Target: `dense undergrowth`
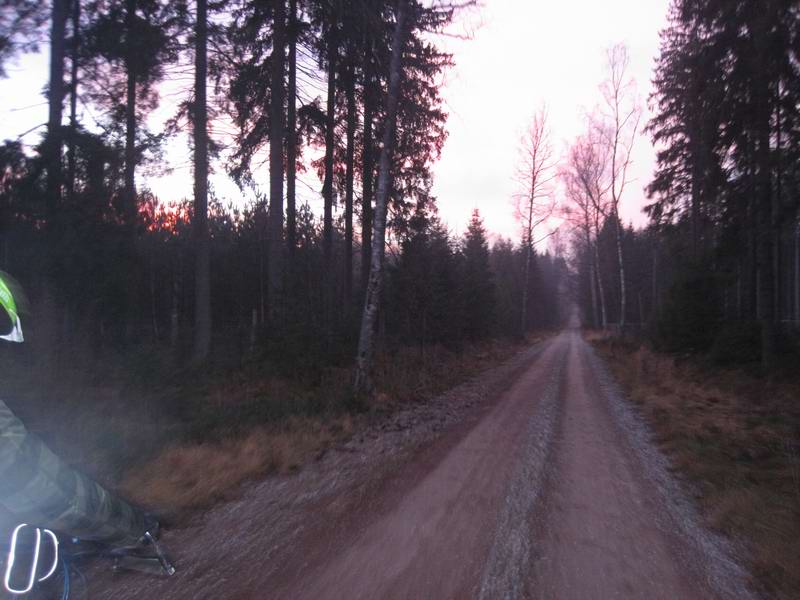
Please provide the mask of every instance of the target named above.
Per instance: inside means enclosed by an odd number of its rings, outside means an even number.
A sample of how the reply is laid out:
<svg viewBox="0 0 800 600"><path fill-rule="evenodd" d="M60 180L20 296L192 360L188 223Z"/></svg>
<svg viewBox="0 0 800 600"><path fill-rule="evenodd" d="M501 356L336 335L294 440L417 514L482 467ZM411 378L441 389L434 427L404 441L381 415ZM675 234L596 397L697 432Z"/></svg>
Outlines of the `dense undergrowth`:
<svg viewBox="0 0 800 600"><path fill-rule="evenodd" d="M317 367L308 372L282 369L279 361L255 357L239 365L206 371L176 368L169 355L152 350L122 357L86 358L66 354L48 366L31 354L5 352L0 363L4 399L26 424L69 463L131 499L175 520L236 494L242 481L274 473L290 473L352 435L360 424L405 404L425 400L512 356L521 346L508 341L489 341L464 345L456 350L439 346L386 348L378 354L376 369L377 392L371 402L354 402L350 393L351 369L348 365Z"/></svg>
<svg viewBox="0 0 800 600"><path fill-rule="evenodd" d="M757 363L748 363L734 345L740 336L748 336L748 331L732 332L727 344L718 343L708 356L677 356L658 353L637 342L594 336L593 342L607 360L616 378L653 428L656 441L670 459L675 471L688 480L696 494L696 500L711 527L743 543L749 556L750 568L760 586L781 599L795 598L800 586L800 402L800 371L788 367L769 376L763 376ZM730 365L734 357L738 368L719 366L720 361Z"/></svg>

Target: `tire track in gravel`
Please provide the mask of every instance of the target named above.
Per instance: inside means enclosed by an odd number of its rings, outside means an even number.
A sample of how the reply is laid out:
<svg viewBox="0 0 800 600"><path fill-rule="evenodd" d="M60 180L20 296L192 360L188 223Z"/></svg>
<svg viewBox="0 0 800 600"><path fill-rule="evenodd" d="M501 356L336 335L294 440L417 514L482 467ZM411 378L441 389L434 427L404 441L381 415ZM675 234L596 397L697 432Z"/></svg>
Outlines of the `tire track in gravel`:
<svg viewBox="0 0 800 600"><path fill-rule="evenodd" d="M522 447L518 466L505 494L505 501L495 527L494 541L484 569L479 596L481 600L500 598L518 598L523 594L530 557L532 539L529 532L533 526L534 511L539 500L547 465L551 456L552 440L560 419L561 396L566 385L565 354L568 348L562 348L562 357L536 407L528 418L527 439Z"/></svg>
<svg viewBox="0 0 800 600"><path fill-rule="evenodd" d="M330 546L326 563L308 570L289 585L275 589L275 597L298 599L448 598L475 597L484 589L492 598L492 590L498 582L507 585L514 577L514 566L524 564L526 543L521 537L507 537L498 527L509 533L516 531L512 521L525 517L533 499L524 492L530 483L526 478L542 468L544 456L537 441L543 432L541 414L553 421L566 346L566 339L560 336L548 343L538 359L516 382L493 409L412 489L403 490L393 502L393 509L361 532L356 539ZM541 446L547 446L545 434ZM495 565L485 571L486 564Z"/></svg>
<svg viewBox="0 0 800 600"><path fill-rule="evenodd" d="M680 485L669 474L666 461L651 442L648 431L604 373L602 365L576 329L570 335L566 370L569 375L563 397L563 415L553 449L554 461L545 482L546 489L537 524L529 533L536 547L524 593L507 596L559 600L582 600L588 598L630 598L700 600L715 598L751 599L746 576L726 543L703 528Z"/></svg>
<svg viewBox="0 0 800 600"><path fill-rule="evenodd" d="M750 585L751 576L743 566L742 554L746 551L734 543L704 526L702 518L691 500L692 491L686 483L679 482L672 473L666 456L658 450L651 431L642 418L632 407L602 361L591 346L585 343L581 347L582 359L587 366L590 385L598 391L614 422L619 440L627 454L636 457L635 467L638 475L655 498L654 523L664 536L674 540L673 544L680 550L672 554L681 569L710 589L716 597L737 600L753 600L758 597Z"/></svg>

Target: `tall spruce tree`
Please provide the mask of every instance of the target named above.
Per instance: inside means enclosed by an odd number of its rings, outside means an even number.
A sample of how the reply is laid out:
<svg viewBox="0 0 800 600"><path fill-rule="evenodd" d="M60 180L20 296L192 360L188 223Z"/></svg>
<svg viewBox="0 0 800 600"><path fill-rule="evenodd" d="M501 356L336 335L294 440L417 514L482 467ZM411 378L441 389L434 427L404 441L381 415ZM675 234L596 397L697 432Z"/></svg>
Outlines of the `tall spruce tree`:
<svg viewBox="0 0 800 600"><path fill-rule="evenodd" d="M462 243L463 265L461 279L461 296L463 304L464 328L467 338L475 340L488 337L493 328L495 312L495 291L489 256L490 255L486 231L478 209L474 209Z"/></svg>

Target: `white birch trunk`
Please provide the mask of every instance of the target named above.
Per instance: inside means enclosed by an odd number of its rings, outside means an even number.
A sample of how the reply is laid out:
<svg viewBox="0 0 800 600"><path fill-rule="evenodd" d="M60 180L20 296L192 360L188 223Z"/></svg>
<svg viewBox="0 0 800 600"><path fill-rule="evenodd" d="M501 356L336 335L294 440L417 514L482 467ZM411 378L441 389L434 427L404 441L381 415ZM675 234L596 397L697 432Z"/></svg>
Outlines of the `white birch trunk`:
<svg viewBox="0 0 800 600"><path fill-rule="evenodd" d="M626 289L622 242L622 228L618 213L615 209L616 233L616 241L618 264L620 280L620 317L619 322L620 330L624 331L626 320Z"/></svg>
<svg viewBox="0 0 800 600"><path fill-rule="evenodd" d="M380 305L385 247L385 231L388 199L391 175L390 170L391 156L393 149L398 100L400 95L402 50L404 42L407 0L398 0L395 30L393 35L389 82L386 100L386 116L379 163L378 184L373 225L372 255L361 326L355 372L354 391L357 397L372 393L373 385L371 374L374 360L374 337L375 325Z"/></svg>

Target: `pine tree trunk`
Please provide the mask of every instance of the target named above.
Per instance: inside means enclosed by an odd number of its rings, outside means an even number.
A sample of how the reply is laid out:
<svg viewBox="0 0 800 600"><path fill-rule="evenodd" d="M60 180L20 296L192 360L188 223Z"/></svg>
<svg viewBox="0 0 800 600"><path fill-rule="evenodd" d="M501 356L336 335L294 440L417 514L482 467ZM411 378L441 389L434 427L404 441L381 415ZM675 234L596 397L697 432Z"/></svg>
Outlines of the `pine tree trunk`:
<svg viewBox="0 0 800 600"><path fill-rule="evenodd" d="M155 257L155 248L151 246L149 255L150 285L150 299L151 321L153 336L153 342L158 343L160 337L160 333L158 325L158 317L156 297L156 280Z"/></svg>
<svg viewBox="0 0 800 600"><path fill-rule="evenodd" d="M607 316L607 312L605 300L605 295L599 255L599 223L595 222L595 237L594 252L595 270L599 295L601 314L601 323L603 331L607 330L608 323Z"/></svg>
<svg viewBox="0 0 800 600"><path fill-rule="evenodd" d="M332 324L334 279L333 274L333 249L332 245L333 231L333 187L335 110L336 90L336 75L338 48L335 31L330 31L328 43L328 74L326 112L325 152L324 165L325 170L323 188L324 211L323 224L323 289L324 321L328 338L330 338Z"/></svg>
<svg viewBox="0 0 800 600"><path fill-rule="evenodd" d="M782 254L781 231L779 226L773 217L772 253L773 265L773 321L778 325L783 318L782 304L783 284L782 278L783 273L781 256Z"/></svg>
<svg viewBox="0 0 800 600"><path fill-rule="evenodd" d="M249 343L249 352L252 353L255 351L257 338L258 324L258 310L254 307L251 312L250 334Z"/></svg>
<svg viewBox="0 0 800 600"><path fill-rule="evenodd" d="M65 34L67 13L66 0L53 0L51 18L50 73L48 96L49 107L46 144L43 152L46 171L46 225L49 242L46 257L46 269L43 273L40 327L42 338L49 341L42 346L39 356L45 369L50 370L55 359L55 350L58 344L57 324L58 320L55 292L52 279L58 269L58 259L54 250L57 246L57 241L61 234L58 213L62 198L62 166L61 162L62 142L62 132L61 128L63 115Z"/></svg>
<svg viewBox="0 0 800 600"><path fill-rule="evenodd" d="M271 78L270 117L270 147L269 151L270 173L270 201L268 247L268 289L270 320L273 325L277 324L281 314L283 271L283 184L284 170L283 165L284 133L284 66L286 17L285 0L277 0L274 5L273 22L273 54Z"/></svg>
<svg viewBox="0 0 800 600"><path fill-rule="evenodd" d="M67 179L67 194L71 201L74 197L75 189L76 167L76 148L77 114L78 68L78 59L80 48L80 22L81 0L73 0L73 10L71 14L72 34L70 89L70 124L67 157L68 172Z"/></svg>
<svg viewBox="0 0 800 600"><path fill-rule="evenodd" d="M770 127L771 115L769 85L766 74L759 66L768 62L764 60L753 66L756 74L754 114L757 134L755 159L756 165L757 221L758 229L757 240L758 298L759 316L761 323L761 340L762 364L766 370L774 366L775 356L774 265L773 255L774 219L771 173ZM755 21L754 36L758 57L766 58L768 50L764 45L766 34L765 14Z"/></svg>
<svg viewBox="0 0 800 600"><path fill-rule="evenodd" d="M47 196L46 202L48 217L52 223L57 209L61 202L62 186L62 166L61 162L62 136L61 130L63 111L64 83L65 35L67 15L66 0L54 0L52 5L51 22L51 29L50 64L48 100L49 109L48 118L47 154L46 161L47 176L46 180Z"/></svg>
<svg viewBox="0 0 800 600"><path fill-rule="evenodd" d="M526 254L523 281L523 289L521 311L520 332L520 336L523 340L526 335L528 327L528 297L530 282L530 274L532 255L532 244L531 235L532 233L529 227L528 232L528 238L526 241Z"/></svg>
<svg viewBox="0 0 800 600"><path fill-rule="evenodd" d="M179 314L179 301L180 287L177 272L179 268L175 267L173 273L173 278L171 294L170 327L170 345L173 350L177 349L179 337L179 325L180 321Z"/></svg>
<svg viewBox="0 0 800 600"><path fill-rule="evenodd" d="M626 288L622 241L622 228L616 208L614 212L616 226L615 227L616 246L620 281L620 316L619 323L620 331L624 333L626 322Z"/></svg>
<svg viewBox="0 0 800 600"><path fill-rule="evenodd" d="M783 273L782 262L781 212L782 200L783 169L782 164L782 122L781 118L779 82L775 81L774 109L775 117L775 148L773 152L775 168L775 189L772 195L772 202L773 264L774 286L773 292L774 300L773 318L776 323L780 323L783 317L782 310Z"/></svg>
<svg viewBox="0 0 800 600"><path fill-rule="evenodd" d="M747 203L747 252L748 260L746 265L747 269L745 285L746 294L745 301L745 311L748 319L758 320L760 314L758 308L758 302L757 269L758 261L757 259L758 249L757 237L758 225L755 192L753 189L748 189L749 195ZM753 178L752 171L748 178Z"/></svg>
<svg viewBox="0 0 800 600"><path fill-rule="evenodd" d="M123 220L126 231L125 260L128 271L125 300L124 338L127 343L133 339L136 327L138 304L137 298L138 292L137 279L135 275L137 233L136 226L138 211L135 183L137 118L136 113L137 96L136 89L137 82L136 61L136 45L134 41L137 0L127 0L125 21L126 39L126 48L125 67L127 79L126 84L124 165Z"/></svg>
<svg viewBox="0 0 800 600"><path fill-rule="evenodd" d="M288 27L289 41L287 102L286 157L286 241L290 262L293 258L296 246L296 152L297 148L296 129L296 97L297 93L296 76L296 50L298 30L297 15L297 0L289 0L289 23Z"/></svg>
<svg viewBox="0 0 800 600"><path fill-rule="evenodd" d="M201 364L208 358L211 336L210 267L210 257L208 221L208 153L207 108L207 0L196 0L197 11L195 31L195 77L194 132L194 215L193 219L195 250L195 311L193 361Z"/></svg>
<svg viewBox="0 0 800 600"><path fill-rule="evenodd" d="M761 191L760 195L762 200L759 213L759 238L757 246L758 278L757 277L758 310L761 327L761 341L762 363L765 368L769 369L774 365L775 353L774 294L772 245L770 208L765 205L764 199L768 199L770 193L769 188L769 173L760 176L761 181L759 187Z"/></svg>
<svg viewBox="0 0 800 600"><path fill-rule="evenodd" d="M369 278L371 257L372 213L373 172L374 167L373 160L373 106L371 57L368 56L365 66L364 85L364 106L362 148L362 200L361 223L361 281L362 291L366 291Z"/></svg>
<svg viewBox="0 0 800 600"><path fill-rule="evenodd" d="M588 224L585 230L585 235L587 247L587 253L589 256L589 281L592 315L592 328L598 328L599 320L597 292L595 284L595 270L594 259L592 255L592 243L590 230Z"/></svg>
<svg viewBox="0 0 800 600"><path fill-rule="evenodd" d="M800 220L795 224L794 265L794 313L795 327L800 328Z"/></svg>
<svg viewBox="0 0 800 600"><path fill-rule="evenodd" d="M349 314L352 305L353 291L353 210L355 134L357 117L356 113L355 90L354 53L351 46L349 50L346 90L347 114L346 147L345 204L345 239L344 262L344 288L345 312Z"/></svg>
<svg viewBox="0 0 800 600"><path fill-rule="evenodd" d="M135 45L132 40L135 27L136 11L136 0L127 0L126 7L126 33L128 37L126 53L126 73L127 77L125 114L126 126L124 157L124 208L127 226L134 231L137 212L135 182L136 150L135 146L136 140L136 92Z"/></svg>
<svg viewBox="0 0 800 600"><path fill-rule="evenodd" d="M743 303L742 280L742 265L740 260L737 265L737 272L736 293L737 297L736 301L737 307L737 318L742 320L743 316Z"/></svg>
<svg viewBox="0 0 800 600"><path fill-rule="evenodd" d="M523 282L523 288L521 312L520 332L520 338L524 340L528 329L528 298L530 282L530 272L533 250L533 229L534 207L537 184L537 176L536 172L537 164L536 159L534 154L530 179L529 197L527 207L525 238L526 253Z"/></svg>
<svg viewBox="0 0 800 600"><path fill-rule="evenodd" d="M258 306L259 312L259 325L263 328L266 322L266 294L265 277L267 270L267 266L265 263L265 237L266 221L268 216L266 203L261 203L256 214L256 226L258 230L259 282L258 281L259 295L259 302Z"/></svg>
<svg viewBox="0 0 800 600"><path fill-rule="evenodd" d="M380 305L385 247L385 230L389 190L391 182L391 157L393 150L398 100L400 95L402 50L405 43L407 0L398 0L395 29L393 36L389 78L386 100L385 120L379 164L378 183L373 229L373 242L369 282L367 287L361 326L354 381L354 390L356 397L373 393L372 371L374 358L374 343L375 325Z"/></svg>
<svg viewBox="0 0 800 600"><path fill-rule="evenodd" d="M694 138L698 135L696 130L691 133L689 144L691 149L691 158L692 162L691 173L691 223L692 245L692 255L694 259L698 259L699 250L700 214L700 181L701 175L699 155L697 148L698 144Z"/></svg>
<svg viewBox="0 0 800 600"><path fill-rule="evenodd" d="M657 247L654 247L653 253L652 270L652 302L651 319L654 321L659 308L660 301L659 303L658 274L658 254Z"/></svg>

